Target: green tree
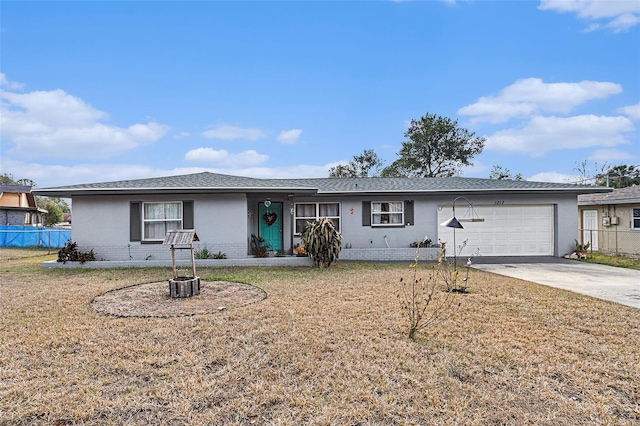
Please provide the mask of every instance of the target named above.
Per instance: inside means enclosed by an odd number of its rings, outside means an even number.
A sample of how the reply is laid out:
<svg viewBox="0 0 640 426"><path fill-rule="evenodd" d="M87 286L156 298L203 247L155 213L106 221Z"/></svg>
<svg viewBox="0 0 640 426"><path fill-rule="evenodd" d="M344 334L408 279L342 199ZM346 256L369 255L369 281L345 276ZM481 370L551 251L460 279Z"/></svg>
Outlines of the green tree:
<svg viewBox="0 0 640 426"><path fill-rule="evenodd" d="M70 207L66 201L65 200L58 197L38 197L40 201L41 199L42 204L52 203L56 205L60 208L63 213L70 213L71 211Z"/></svg>
<svg viewBox="0 0 640 426"><path fill-rule="evenodd" d="M0 185L17 185L17 182L13 179L13 175L9 173L3 173L0 177Z"/></svg>
<svg viewBox="0 0 640 426"><path fill-rule="evenodd" d="M36 182L30 179L26 178L23 178L16 181L16 184L21 185L33 187L35 187L37 186Z"/></svg>
<svg viewBox="0 0 640 426"><path fill-rule="evenodd" d="M458 127L458 122L449 118L438 116L434 114L427 114L418 120L412 120L409 127L404 136L408 139L402 142L402 146L398 154L399 158L383 170L381 175L388 177L450 177L458 174L463 166L473 164L469 161L475 156L482 152L486 139L478 137L466 129Z"/></svg>
<svg viewBox="0 0 640 426"><path fill-rule="evenodd" d="M36 204L39 207L51 211L50 216L51 221L55 220L54 224L62 221L63 216L62 213L70 213L71 209L69 205L65 200L58 197L49 197L35 196ZM31 179L25 178L14 180L13 175L9 173L0 174L0 185L21 185L33 187L37 186L36 182ZM60 212L60 217L57 213L58 209ZM46 219L44 219L45 223Z"/></svg>
<svg viewBox="0 0 640 426"><path fill-rule="evenodd" d="M55 225L63 220L63 213L61 208L56 204L50 200L47 200L42 208L48 211L43 216L43 224L46 226L51 226Z"/></svg>
<svg viewBox="0 0 640 426"><path fill-rule="evenodd" d="M632 165L626 165L622 164L609 168L607 171L596 174L596 185L603 186L607 186L615 188L623 188L636 185L640 185L640 166Z"/></svg>
<svg viewBox="0 0 640 426"><path fill-rule="evenodd" d="M5 185L19 185L35 187L36 183L33 180L26 178L15 180L12 174L8 173L5 173L0 176L0 184Z"/></svg>
<svg viewBox="0 0 640 426"><path fill-rule="evenodd" d="M364 150L362 154L354 156L352 161L351 161L346 165L340 165L333 167L329 170L329 177L359 177L378 176L383 162L373 149L367 149L369 150Z"/></svg>
<svg viewBox="0 0 640 426"><path fill-rule="evenodd" d="M523 177L520 173L513 175L508 168L504 168L499 165L494 165L490 173L489 178L490 179L505 180L509 180L522 181Z"/></svg>

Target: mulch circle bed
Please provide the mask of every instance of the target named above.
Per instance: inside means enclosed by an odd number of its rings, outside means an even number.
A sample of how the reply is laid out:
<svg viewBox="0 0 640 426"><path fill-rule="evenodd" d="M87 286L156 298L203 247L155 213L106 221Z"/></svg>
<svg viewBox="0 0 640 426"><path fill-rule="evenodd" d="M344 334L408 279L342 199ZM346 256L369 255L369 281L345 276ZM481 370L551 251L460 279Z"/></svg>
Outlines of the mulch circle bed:
<svg viewBox="0 0 640 426"><path fill-rule="evenodd" d="M169 294L169 285L167 281L141 284L110 291L95 298L91 304L96 312L121 317L166 317L185 316L214 313L243 306L263 300L267 297L263 289L248 284L223 281L201 282L200 294L192 297L184 298L171 298Z"/></svg>

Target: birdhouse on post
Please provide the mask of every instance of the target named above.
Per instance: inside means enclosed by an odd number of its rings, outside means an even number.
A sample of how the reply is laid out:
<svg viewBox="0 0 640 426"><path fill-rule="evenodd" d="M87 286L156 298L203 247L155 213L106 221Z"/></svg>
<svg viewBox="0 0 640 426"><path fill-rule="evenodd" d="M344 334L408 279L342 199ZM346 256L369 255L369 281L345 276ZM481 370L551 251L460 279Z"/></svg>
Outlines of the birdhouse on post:
<svg viewBox="0 0 640 426"><path fill-rule="evenodd" d="M169 280L170 297L190 297L200 293L200 279L196 273L195 256L193 242L199 240L195 230L173 230L167 232L163 245L170 245L172 261L173 278ZM190 250L192 269L192 276L178 276L175 255L175 250Z"/></svg>

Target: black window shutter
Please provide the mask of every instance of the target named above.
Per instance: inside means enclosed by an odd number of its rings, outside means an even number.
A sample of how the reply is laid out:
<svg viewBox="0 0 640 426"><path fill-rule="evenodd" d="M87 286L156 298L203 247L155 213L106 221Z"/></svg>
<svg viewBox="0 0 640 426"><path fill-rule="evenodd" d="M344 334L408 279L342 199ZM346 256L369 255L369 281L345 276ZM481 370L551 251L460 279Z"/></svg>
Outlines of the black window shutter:
<svg viewBox="0 0 640 426"><path fill-rule="evenodd" d="M371 202L369 201L363 201L362 204L362 225L365 226L371 226Z"/></svg>
<svg viewBox="0 0 640 426"><path fill-rule="evenodd" d="M183 201L183 229L194 229L194 201Z"/></svg>
<svg viewBox="0 0 640 426"><path fill-rule="evenodd" d="M404 214L405 224L408 225L414 225L414 204L413 200L409 200L404 202Z"/></svg>
<svg viewBox="0 0 640 426"><path fill-rule="evenodd" d="M130 241L141 241L141 236L142 232L141 225L141 202L130 202Z"/></svg>

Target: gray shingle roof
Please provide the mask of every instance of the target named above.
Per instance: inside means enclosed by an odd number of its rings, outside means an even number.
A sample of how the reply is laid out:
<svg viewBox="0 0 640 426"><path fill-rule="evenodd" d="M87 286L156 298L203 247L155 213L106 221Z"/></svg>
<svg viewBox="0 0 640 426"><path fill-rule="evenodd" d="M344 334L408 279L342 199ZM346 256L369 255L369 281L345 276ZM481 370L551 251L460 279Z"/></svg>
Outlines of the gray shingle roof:
<svg viewBox="0 0 640 426"><path fill-rule="evenodd" d="M578 205L595 205L618 204L640 204L640 186L636 185L631 187L615 189L611 192L603 193L596 193L580 195L578 197Z"/></svg>
<svg viewBox="0 0 640 426"><path fill-rule="evenodd" d="M27 193L31 192L32 187L31 186L19 185L0 185L0 192L15 193Z"/></svg>
<svg viewBox="0 0 640 426"><path fill-rule="evenodd" d="M34 190L37 194L70 197L76 195L99 194L126 194L177 193L253 192L265 192L326 195L335 194L413 193L500 192L571 192L576 194L609 191L608 188L571 184L458 177L442 178L315 178L289 179L262 179L203 172L193 174L120 181L84 184L38 189Z"/></svg>

